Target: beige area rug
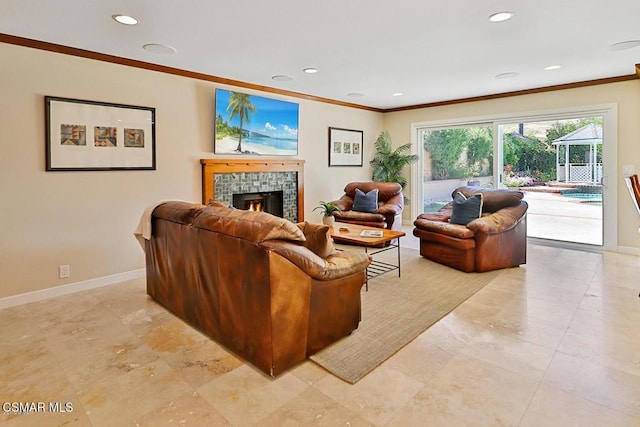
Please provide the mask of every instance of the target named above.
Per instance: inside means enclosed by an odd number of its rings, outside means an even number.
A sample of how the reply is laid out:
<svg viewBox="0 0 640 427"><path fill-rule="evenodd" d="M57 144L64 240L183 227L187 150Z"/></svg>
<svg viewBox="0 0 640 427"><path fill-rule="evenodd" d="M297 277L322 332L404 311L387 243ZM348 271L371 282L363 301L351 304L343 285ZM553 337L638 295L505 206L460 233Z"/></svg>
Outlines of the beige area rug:
<svg viewBox="0 0 640 427"><path fill-rule="evenodd" d="M362 319L357 330L347 337L311 356L310 359L338 377L350 383L355 383L391 356L498 276L499 271L480 273L464 273L422 258L417 250L409 249L402 249L402 277L398 278L397 270L369 280L369 292L362 291ZM386 261L395 262L397 253L394 249L377 256Z"/></svg>

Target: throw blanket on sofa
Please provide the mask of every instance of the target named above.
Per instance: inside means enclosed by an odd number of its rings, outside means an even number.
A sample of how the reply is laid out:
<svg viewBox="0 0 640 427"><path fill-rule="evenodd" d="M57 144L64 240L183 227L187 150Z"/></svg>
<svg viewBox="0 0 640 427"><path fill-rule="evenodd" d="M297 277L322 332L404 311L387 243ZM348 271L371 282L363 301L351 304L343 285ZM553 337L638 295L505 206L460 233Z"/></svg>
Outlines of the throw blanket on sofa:
<svg viewBox="0 0 640 427"><path fill-rule="evenodd" d="M152 203L148 206L143 213L137 226L133 233L135 237L138 241L144 252L145 248L145 244L144 240L150 240L152 233L152 226L151 224L152 214L156 207L169 201L170 200L163 200Z"/></svg>

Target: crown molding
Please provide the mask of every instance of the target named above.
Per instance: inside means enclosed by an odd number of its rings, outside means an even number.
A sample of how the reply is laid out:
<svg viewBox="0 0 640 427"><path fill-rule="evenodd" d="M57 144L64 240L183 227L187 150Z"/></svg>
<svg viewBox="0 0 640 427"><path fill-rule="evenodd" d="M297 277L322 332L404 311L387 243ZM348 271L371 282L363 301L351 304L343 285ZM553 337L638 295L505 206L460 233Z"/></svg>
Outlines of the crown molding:
<svg viewBox="0 0 640 427"><path fill-rule="evenodd" d="M385 113L426 108L480 101L517 96L540 93L577 88L605 84L634 80L640 79L640 63L636 67L636 74L597 79L571 83L547 86L543 87L521 90L473 97L450 100L435 102L410 106L393 108L384 110Z"/></svg>
<svg viewBox="0 0 640 427"><path fill-rule="evenodd" d="M96 52L0 33L0 42L95 60L133 67L221 84L259 91L346 107L381 113L386 113L428 108L449 105L503 98L583 87L640 79L640 64L635 65L636 73L634 74L549 86L464 98L385 109L366 106L306 94L298 92L284 90L206 74L129 59L107 54Z"/></svg>
<svg viewBox="0 0 640 427"><path fill-rule="evenodd" d="M366 106L290 91L215 76L171 67L154 64L142 61L129 59L107 54L81 49L0 33L0 42L36 49L101 61L180 76L226 85L302 99L359 109L376 112L384 112L383 109Z"/></svg>

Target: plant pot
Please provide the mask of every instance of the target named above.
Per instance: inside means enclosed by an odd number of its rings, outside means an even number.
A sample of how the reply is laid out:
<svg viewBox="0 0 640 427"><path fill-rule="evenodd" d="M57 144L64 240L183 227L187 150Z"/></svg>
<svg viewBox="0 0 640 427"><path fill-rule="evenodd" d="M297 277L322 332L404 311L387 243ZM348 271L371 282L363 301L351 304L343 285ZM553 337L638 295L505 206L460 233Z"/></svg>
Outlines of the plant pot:
<svg viewBox="0 0 640 427"><path fill-rule="evenodd" d="M323 216L322 219L323 224L333 227L335 221L335 217L331 216Z"/></svg>

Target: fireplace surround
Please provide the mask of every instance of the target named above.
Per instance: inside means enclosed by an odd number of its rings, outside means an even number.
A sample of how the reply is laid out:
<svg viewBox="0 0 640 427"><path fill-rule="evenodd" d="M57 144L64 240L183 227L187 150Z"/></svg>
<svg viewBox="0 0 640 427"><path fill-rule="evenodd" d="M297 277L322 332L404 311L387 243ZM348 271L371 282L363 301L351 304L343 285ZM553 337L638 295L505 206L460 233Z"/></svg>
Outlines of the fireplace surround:
<svg viewBox="0 0 640 427"><path fill-rule="evenodd" d="M201 159L202 173L202 203L206 204L210 200L217 200L233 206L233 193L269 192L278 191L283 191L283 212L282 217L293 222L304 222L304 160L290 159L248 159L244 160L230 159Z"/></svg>

